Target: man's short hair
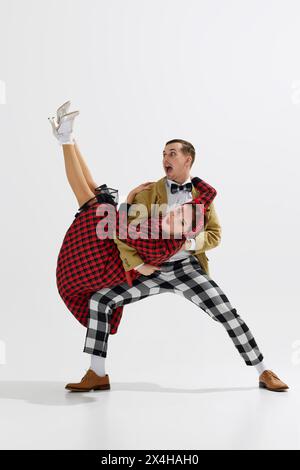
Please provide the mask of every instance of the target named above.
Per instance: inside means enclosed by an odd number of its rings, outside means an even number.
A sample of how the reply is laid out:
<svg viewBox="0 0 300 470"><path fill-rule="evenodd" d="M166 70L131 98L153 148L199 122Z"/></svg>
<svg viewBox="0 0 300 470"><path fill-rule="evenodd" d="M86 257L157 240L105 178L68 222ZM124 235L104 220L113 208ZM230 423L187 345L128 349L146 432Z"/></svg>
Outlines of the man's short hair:
<svg viewBox="0 0 300 470"><path fill-rule="evenodd" d="M191 166L193 165L195 158L196 153L195 150L194 146L189 142L185 140L181 139L174 139L169 141L164 145L166 145L174 143L179 143L182 145L181 150L184 155L190 155L192 159Z"/></svg>

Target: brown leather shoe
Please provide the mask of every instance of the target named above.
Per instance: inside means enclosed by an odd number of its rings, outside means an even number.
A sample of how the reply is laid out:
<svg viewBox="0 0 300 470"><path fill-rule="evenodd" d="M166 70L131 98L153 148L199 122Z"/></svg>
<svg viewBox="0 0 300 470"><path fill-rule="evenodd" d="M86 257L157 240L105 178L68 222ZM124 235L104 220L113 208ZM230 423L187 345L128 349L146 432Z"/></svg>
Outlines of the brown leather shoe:
<svg viewBox="0 0 300 470"><path fill-rule="evenodd" d="M283 382L279 379L279 378L273 371L269 370L266 370L260 375L259 380L259 387L262 388L266 388L267 390L279 392L282 391L289 389L289 387Z"/></svg>
<svg viewBox="0 0 300 470"><path fill-rule="evenodd" d="M88 369L85 375L82 379L80 383L70 383L65 386L65 389L78 392L85 392L93 390L106 390L110 389L109 377L107 373L105 376L98 376L92 369Z"/></svg>

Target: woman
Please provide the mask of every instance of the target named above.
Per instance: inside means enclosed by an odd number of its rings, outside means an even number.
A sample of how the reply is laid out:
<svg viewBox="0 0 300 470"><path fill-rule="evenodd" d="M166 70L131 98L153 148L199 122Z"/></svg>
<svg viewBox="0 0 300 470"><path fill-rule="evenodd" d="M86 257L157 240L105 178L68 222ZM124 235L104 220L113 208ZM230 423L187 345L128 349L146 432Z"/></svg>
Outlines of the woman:
<svg viewBox="0 0 300 470"><path fill-rule="evenodd" d="M70 101L58 108L56 118L49 118L55 136L63 148L65 167L68 180L80 207L64 238L57 260L56 276L59 293L68 308L79 322L86 327L88 321L90 297L100 289L117 285L127 281L130 285L139 274L136 270L131 276L125 272L114 237L122 235L122 239L131 246L136 248L143 261L154 266L154 270L183 247L186 239L195 236L203 228L203 218L199 216L199 208L203 216L206 209L216 195L216 190L197 177L192 180L200 194L198 198L177 208L163 216L145 218L139 225L139 234L137 238L137 227L133 224L127 224L127 212L136 195L149 186L151 182L144 183L133 189L128 195L125 203L121 204L118 212L116 208L118 202L117 191L104 185L98 186L94 181L74 138L73 129L74 119L80 112L67 113ZM117 307L111 319L111 334L116 333L124 307ZM107 237L107 226L111 236ZM180 234L182 238L175 238Z"/></svg>

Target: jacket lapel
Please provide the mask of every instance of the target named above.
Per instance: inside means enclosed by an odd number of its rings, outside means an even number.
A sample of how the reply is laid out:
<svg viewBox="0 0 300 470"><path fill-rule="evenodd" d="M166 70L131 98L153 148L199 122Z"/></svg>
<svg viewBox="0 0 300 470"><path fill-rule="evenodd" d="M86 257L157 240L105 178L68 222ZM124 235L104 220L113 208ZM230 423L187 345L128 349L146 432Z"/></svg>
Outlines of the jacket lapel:
<svg viewBox="0 0 300 470"><path fill-rule="evenodd" d="M194 188L194 185L192 188L192 195L193 199L199 196L200 193Z"/></svg>
<svg viewBox="0 0 300 470"><path fill-rule="evenodd" d="M156 189L157 195L157 203L160 204L167 204L168 200L167 200L166 181L166 177L164 177L157 181Z"/></svg>

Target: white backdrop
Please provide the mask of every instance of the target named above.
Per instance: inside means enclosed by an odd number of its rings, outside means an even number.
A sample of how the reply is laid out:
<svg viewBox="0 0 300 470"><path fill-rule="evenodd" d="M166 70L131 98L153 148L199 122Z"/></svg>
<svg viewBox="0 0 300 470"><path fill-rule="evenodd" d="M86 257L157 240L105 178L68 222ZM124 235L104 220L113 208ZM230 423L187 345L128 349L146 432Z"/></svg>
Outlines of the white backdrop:
<svg viewBox="0 0 300 470"><path fill-rule="evenodd" d="M53 137L47 118L68 98L81 113L76 124L76 137L98 183L106 182L124 194L141 182L162 178L162 152L167 139L181 138L191 141L198 152L192 173L203 178L219 190L215 205L223 230L221 245L208 253L211 275L222 288L252 330L268 364L290 383L300 371L299 270L299 200L300 100L299 25L300 5L298 1L254 0L123 1L75 0L1 0L0 29L1 62L0 67L0 127L2 224L1 229L1 358L0 375L2 379L62 380L79 379L90 358L82 352L86 331L66 309L56 290L55 269L59 247L77 209L76 201L67 183L61 150ZM232 383L235 374L253 380L253 371L247 370L224 330L199 309L178 296L166 294L126 307L117 335L110 337L107 370L115 378L125 380L155 378L169 383L220 376Z"/></svg>

